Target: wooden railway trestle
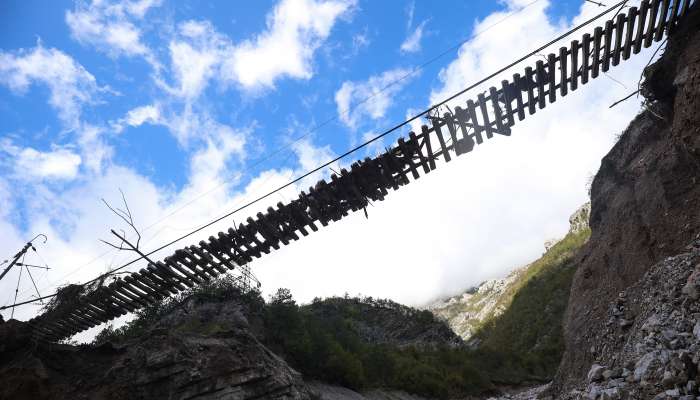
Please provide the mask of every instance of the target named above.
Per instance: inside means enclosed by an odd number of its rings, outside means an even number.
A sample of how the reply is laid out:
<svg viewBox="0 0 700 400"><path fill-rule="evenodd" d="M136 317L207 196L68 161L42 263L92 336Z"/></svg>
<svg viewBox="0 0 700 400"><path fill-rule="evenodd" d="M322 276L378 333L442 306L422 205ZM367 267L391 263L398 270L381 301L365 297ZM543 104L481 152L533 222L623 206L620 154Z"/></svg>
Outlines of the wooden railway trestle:
<svg viewBox="0 0 700 400"><path fill-rule="evenodd" d="M643 0L639 8L631 7L588 34L547 56L546 61L538 60L534 67L525 67L523 75L514 74L512 81L503 80L499 88L492 87L451 112L428 116L431 126L422 125L421 132L410 132L407 138L399 138L397 144L376 157L354 162L350 167L330 176L330 182L322 180L287 204L280 203L237 227L221 232L196 246L189 246L126 277L121 278L86 295L78 306L56 309L38 316L30 321L38 337L52 341L61 340L218 276L280 247L318 230L317 222L325 226L367 206L369 201L382 201L388 193L420 177L420 172L428 173L436 168L436 160L442 158L447 163L455 156L468 153L496 134L510 136L512 125L540 109L584 85L641 50L662 39L665 34L672 34L695 0Z"/></svg>

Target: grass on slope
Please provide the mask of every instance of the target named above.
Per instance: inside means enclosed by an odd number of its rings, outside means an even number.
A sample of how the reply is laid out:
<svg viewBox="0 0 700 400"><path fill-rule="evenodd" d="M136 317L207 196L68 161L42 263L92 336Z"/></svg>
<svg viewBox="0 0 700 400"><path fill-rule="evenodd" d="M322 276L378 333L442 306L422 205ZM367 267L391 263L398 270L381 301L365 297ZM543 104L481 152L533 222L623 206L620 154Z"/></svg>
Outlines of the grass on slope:
<svg viewBox="0 0 700 400"><path fill-rule="evenodd" d="M503 297L507 309L504 313L486 322L475 336L481 341L481 350L501 354L502 361L514 367L492 377L493 381L516 382L529 379L549 380L555 372L564 350L563 331L563 319L568 303L571 284L576 267L573 263L573 258L576 252L589 238L591 230L587 229L575 234L569 234L524 271Z"/></svg>

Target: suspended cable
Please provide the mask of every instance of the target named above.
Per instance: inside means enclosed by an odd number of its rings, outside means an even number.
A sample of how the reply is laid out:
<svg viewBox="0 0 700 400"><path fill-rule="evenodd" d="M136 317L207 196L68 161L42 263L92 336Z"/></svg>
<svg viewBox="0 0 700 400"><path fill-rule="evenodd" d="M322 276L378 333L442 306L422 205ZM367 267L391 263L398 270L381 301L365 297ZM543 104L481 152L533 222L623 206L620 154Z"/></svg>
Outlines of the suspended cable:
<svg viewBox="0 0 700 400"><path fill-rule="evenodd" d="M371 144L437 108L449 102L520 63L550 46L589 25L628 1L624 0L611 6L602 12L569 30L512 62L456 93L420 112L408 119L395 125L372 138L319 166L249 202L203 225L198 228L171 241L143 255L147 257L162 250L215 224L259 202L280 191L285 189L357 151ZM109 272L113 273L140 261L143 257L138 257ZM56 296L55 293L37 299L13 304L12 307ZM108 274L102 274L84 284L88 284L103 278ZM0 307L1 310L12 306Z"/></svg>

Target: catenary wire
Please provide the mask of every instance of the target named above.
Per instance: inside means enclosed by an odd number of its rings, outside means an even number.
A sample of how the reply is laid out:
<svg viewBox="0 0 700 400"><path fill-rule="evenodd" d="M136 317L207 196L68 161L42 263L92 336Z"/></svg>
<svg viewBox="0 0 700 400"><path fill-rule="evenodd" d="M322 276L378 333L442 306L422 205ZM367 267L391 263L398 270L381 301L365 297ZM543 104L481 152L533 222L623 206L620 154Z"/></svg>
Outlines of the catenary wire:
<svg viewBox="0 0 700 400"><path fill-rule="evenodd" d="M560 35L507 65L441 101L418 113L406 120L393 126L372 138L356 146L333 159L253 200L203 225L198 228L171 241L145 254L145 256L149 256L201 231L214 224L257 203L282 190L325 168L355 152L384 137L435 109L449 102L507 70L545 49L555 43L587 26L627 2L629 0L623 0L611 6L605 10ZM0 310L49 298L54 297L56 293L39 298L6 306L0 308ZM141 260L140 256L109 272L115 272L127 267ZM88 284L103 278L107 274L102 274L87 282Z"/></svg>

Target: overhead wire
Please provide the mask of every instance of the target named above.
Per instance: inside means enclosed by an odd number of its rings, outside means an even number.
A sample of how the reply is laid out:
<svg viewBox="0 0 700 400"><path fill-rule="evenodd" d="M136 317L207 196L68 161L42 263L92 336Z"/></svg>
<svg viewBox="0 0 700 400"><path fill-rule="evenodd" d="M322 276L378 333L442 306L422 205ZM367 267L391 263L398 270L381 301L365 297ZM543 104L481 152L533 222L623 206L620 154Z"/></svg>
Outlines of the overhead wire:
<svg viewBox="0 0 700 400"><path fill-rule="evenodd" d="M410 77L463 45L469 41L487 32L516 15L521 13L542 0L534 0L524 6L509 12L504 17L473 35L466 37L415 67L408 72L400 76L350 107L325 120L289 142L255 161L247 169L253 169L317 131L340 118L341 116L349 114L362 105L394 86L404 81ZM229 178L194 197L167 214L159 218L142 229L142 233L147 231L154 226L167 219L193 204L200 199L219 189L230 182ZM115 249L109 249L58 278L59 281L69 277L107 255L116 251ZM165 229L161 229L146 242L151 241ZM263 186L272 178L268 175L260 186ZM172 229L175 230L190 230L194 228ZM287 159L294 153L290 151ZM238 204L246 200L242 199L236 203Z"/></svg>
<svg viewBox="0 0 700 400"><path fill-rule="evenodd" d="M187 233L176 238L145 254L146 257L158 252L219 222L251 206L325 168L355 152L375 142L426 114L440 106L445 104L486 82L561 40L582 29L627 2L629 0L622 0L603 11L558 36L521 57L463 89L424 110L397 124L368 140L348 150L344 153L332 159L253 200ZM141 260L143 257L138 257L111 271L115 272L127 267ZM13 304L20 305L55 296L56 293L29 301ZM88 284L103 278L106 274L101 275L87 282ZM0 306L0 310L6 308Z"/></svg>

